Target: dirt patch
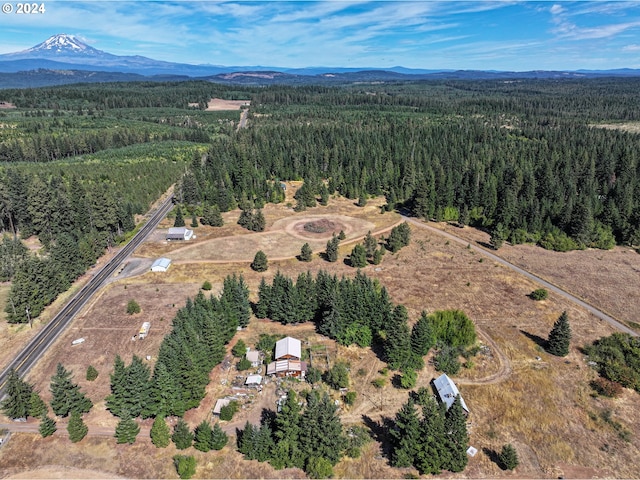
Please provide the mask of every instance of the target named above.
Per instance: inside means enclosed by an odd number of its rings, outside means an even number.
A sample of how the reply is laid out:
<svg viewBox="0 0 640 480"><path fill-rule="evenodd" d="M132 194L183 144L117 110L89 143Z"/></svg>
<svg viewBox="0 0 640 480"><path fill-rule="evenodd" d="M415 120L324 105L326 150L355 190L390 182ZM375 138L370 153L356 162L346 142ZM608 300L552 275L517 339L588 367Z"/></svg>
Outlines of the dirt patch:
<svg viewBox="0 0 640 480"><path fill-rule="evenodd" d="M250 100L227 100L216 98L211 98L207 104L206 111L211 111L234 110L239 110L243 107L250 106Z"/></svg>
<svg viewBox="0 0 640 480"><path fill-rule="evenodd" d="M9 102L1 101L0 102L0 109L15 109L16 107L15 105Z"/></svg>

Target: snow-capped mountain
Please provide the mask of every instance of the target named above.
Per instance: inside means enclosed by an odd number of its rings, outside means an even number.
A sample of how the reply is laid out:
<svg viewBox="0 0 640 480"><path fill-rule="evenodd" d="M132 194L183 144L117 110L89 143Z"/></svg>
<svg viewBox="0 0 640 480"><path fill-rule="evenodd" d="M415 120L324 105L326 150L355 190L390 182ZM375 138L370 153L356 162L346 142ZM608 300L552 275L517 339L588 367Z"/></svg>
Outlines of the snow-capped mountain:
<svg viewBox="0 0 640 480"><path fill-rule="evenodd" d="M89 46L72 35L62 34L58 34L53 36L41 43L25 51L24 53L38 53L60 55L68 54L75 55L103 55L106 53Z"/></svg>

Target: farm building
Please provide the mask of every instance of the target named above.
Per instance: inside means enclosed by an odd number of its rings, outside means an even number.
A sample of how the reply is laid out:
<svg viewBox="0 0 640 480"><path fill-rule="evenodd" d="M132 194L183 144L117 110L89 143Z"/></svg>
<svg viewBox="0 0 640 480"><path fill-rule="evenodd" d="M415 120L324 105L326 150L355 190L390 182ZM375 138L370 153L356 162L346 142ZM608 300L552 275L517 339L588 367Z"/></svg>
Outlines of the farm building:
<svg viewBox="0 0 640 480"><path fill-rule="evenodd" d="M469 410L465 402L453 381L445 374L444 374L433 381L435 387L442 402L445 403L448 409L452 406L455 400L456 396L460 395L461 406L467 415Z"/></svg>
<svg viewBox="0 0 640 480"><path fill-rule="evenodd" d="M275 351L275 360L284 360L289 359L300 360L301 356L301 341L297 339L290 337L286 337L276 342Z"/></svg>
<svg viewBox="0 0 640 480"><path fill-rule="evenodd" d="M171 263L171 259L167 258L159 258L154 261L151 267L151 271L154 272L166 272L168 269Z"/></svg>
<svg viewBox="0 0 640 480"><path fill-rule="evenodd" d="M185 227L173 227L169 229L166 238L168 240L182 240L186 241L191 239L193 235L193 230L188 229Z"/></svg>
<svg viewBox="0 0 640 480"><path fill-rule="evenodd" d="M307 367L306 362L301 362L301 341L291 337L286 337L276 342L275 353L275 360L268 365L267 370L268 375L304 377Z"/></svg>
<svg viewBox="0 0 640 480"><path fill-rule="evenodd" d="M245 381L245 385L250 386L259 386L262 382L262 376L260 375L254 374L256 375L249 375Z"/></svg>
<svg viewBox="0 0 640 480"><path fill-rule="evenodd" d="M246 353L246 359L250 361L252 366L253 367L257 367L259 366L261 362L261 358L260 353L258 350L251 350Z"/></svg>

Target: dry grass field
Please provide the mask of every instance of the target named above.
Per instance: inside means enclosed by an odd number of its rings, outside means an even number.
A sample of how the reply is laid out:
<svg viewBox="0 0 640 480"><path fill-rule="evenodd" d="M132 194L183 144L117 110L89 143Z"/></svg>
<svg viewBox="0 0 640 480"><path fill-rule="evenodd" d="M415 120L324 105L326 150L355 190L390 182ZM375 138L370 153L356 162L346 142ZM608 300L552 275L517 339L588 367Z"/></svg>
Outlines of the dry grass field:
<svg viewBox="0 0 640 480"><path fill-rule="evenodd" d="M620 399L593 397L589 384L596 374L586 363L580 347L613 331L610 326L552 293L546 301L534 302L527 296L537 285L473 251L420 228L412 227L412 243L397 254L386 254L381 265L365 267L364 272L384 284L394 302L406 305L413 322L421 312L452 308L463 309L478 327L480 342L487 347L473 359L474 367L462 370L455 380L470 409L470 443L480 451L457 478L637 478L640 449L640 394L627 390ZM250 270L247 260L253 258L253 250L242 258L236 242L253 237L281 233L281 252L297 254L303 241L286 230L300 219L328 216L344 222L346 217L373 224L375 231L384 230L399 221L396 214L381 215L374 201L362 209L343 199L332 199L329 207L295 213L284 205L265 208L267 232L253 235L234 224L232 212L225 214L226 225L220 229L199 226L195 243L166 245L161 235L150 238L138 253L138 257L184 256L165 273L151 273L114 279L74 322L27 379L49 400L48 383L58 361L74 372L74 378L96 403L85 422L94 427L115 427L116 421L104 408L114 356L118 353L128 362L134 354L149 359L152 368L163 334L169 331L173 313L209 279L216 294L225 276L231 273L243 274L254 298L261 277L270 280L277 270L294 277L303 271L324 269L338 275L354 275L355 270L344 262L328 263L317 256L308 264L292 258L270 262L269 270L262 275ZM156 449L142 432L134 446L116 445L114 438L93 436L73 445L62 433L43 440L36 434L14 434L8 444L0 449L0 477L32 475L37 478L75 478L73 472L97 478L177 478L170 459L176 448ZM310 323L290 327L253 319L249 327L236 335L252 347L261 332L296 336L317 353L312 360L319 363L344 359L350 363L351 389L358 393L354 406L340 406L344 424L378 424L393 416L408 394L392 386L394 372L384 372L384 363L369 349L340 346L316 333ZM245 461L229 446L222 451L205 454L191 449L187 453L196 457L198 478L304 478L300 470L275 471L267 464ZM335 467L336 476L342 478L401 478L415 470L391 468L382 453L384 446L372 441L359 459L346 459ZM638 254L613 252L573 252L602 256L601 267L618 257L628 260L630 267L614 269L622 277L619 285L602 276L599 285L603 297L616 295L624 284L637 287ZM567 358L551 357L539 345L563 310L568 312L573 334L572 350ZM215 399L228 393L235 368L225 371L219 366L213 370L206 397L199 408L187 413L186 420L193 427L209 415ZM532 247L504 247L498 252L539 274L548 253ZM256 421L262 408L273 403L272 391L265 387L224 429L232 433L248 419ZM491 458L506 443L512 443L520 455L520 466L513 472L502 472ZM144 320L152 323L150 336L141 342L130 339ZM418 376L418 386L427 386L436 373L429 364ZM142 313L130 316L125 313L126 302L133 297L141 304ZM481 234L467 228L452 230L469 236L469 241L486 241ZM90 363L100 372L96 382L85 381L85 370ZM577 264L585 260L578 255L559 256ZM371 381L384 377L385 387L376 390ZM591 278L586 272L573 279L576 285ZM352 244L340 248L341 259L350 253ZM86 337L85 343L71 347L72 339ZM218 257L238 259L230 263L216 263ZM555 283L570 282L569 276L557 278ZM350 239L358 238L361 230L353 229ZM142 427L148 433L149 420Z"/></svg>

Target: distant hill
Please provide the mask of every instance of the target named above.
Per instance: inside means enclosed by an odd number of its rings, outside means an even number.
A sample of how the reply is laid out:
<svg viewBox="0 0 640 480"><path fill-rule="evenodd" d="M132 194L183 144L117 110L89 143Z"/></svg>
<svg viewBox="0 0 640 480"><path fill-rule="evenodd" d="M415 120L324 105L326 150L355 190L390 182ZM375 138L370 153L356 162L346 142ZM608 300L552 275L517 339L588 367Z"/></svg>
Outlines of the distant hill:
<svg viewBox="0 0 640 480"><path fill-rule="evenodd" d="M359 82L385 82L436 79L472 79L589 78L607 76L640 76L640 70L624 69L601 71L588 70L572 71L540 71L518 72L462 70L414 69L397 66L386 69L330 67L285 68L266 66L240 66L194 65L161 61L141 56L119 56L93 48L72 35L58 34L31 48L18 52L0 55L0 88L20 88L88 82L136 81L136 80L157 81L198 79L222 83L253 84L263 85L274 84L335 84Z"/></svg>

